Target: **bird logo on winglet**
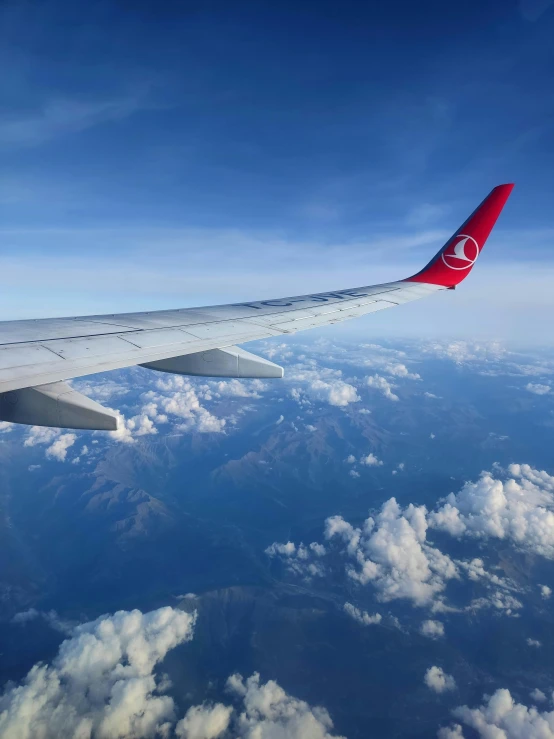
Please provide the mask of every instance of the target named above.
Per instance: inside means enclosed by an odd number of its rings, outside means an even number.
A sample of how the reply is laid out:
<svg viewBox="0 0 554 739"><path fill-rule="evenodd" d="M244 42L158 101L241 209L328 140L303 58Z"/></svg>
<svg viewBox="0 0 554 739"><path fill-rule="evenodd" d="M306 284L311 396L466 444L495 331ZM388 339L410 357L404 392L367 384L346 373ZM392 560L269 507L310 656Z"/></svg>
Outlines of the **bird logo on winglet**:
<svg viewBox="0 0 554 739"><path fill-rule="evenodd" d="M465 234L458 234L447 248L441 255L444 264L451 269L458 270L465 270L470 268L475 262L479 256L480 250L478 243L473 237Z"/></svg>

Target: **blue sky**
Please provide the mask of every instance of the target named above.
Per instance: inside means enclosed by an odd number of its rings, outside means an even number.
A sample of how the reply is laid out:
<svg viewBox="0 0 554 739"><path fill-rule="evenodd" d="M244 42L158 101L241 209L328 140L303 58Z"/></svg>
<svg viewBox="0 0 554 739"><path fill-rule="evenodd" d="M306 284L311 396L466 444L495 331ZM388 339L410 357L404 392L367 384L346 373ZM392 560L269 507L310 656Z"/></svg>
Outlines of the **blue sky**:
<svg viewBox="0 0 554 739"><path fill-rule="evenodd" d="M0 61L6 73L0 81L0 268L3 274L0 310L4 318L179 306L344 287L405 276L403 270L419 267L496 183L515 180L517 187L470 286L458 302L446 301L438 318L436 305L378 321L380 330L401 333L464 331L520 338L548 334L548 310L553 309L554 161L554 4L547 0L439 2L320 2L176 2L4 3L0 12ZM512 310L514 289L523 304L516 317L499 318Z"/></svg>

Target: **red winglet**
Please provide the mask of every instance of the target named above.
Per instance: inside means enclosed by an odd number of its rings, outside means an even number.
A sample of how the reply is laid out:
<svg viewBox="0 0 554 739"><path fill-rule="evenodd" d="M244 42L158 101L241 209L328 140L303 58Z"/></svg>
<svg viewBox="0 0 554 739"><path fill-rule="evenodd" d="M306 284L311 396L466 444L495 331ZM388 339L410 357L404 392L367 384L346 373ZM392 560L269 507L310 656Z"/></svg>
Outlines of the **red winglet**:
<svg viewBox="0 0 554 739"><path fill-rule="evenodd" d="M514 184L505 184L495 187L490 193L424 269L406 280L450 287L457 285L469 274L498 218L513 188Z"/></svg>

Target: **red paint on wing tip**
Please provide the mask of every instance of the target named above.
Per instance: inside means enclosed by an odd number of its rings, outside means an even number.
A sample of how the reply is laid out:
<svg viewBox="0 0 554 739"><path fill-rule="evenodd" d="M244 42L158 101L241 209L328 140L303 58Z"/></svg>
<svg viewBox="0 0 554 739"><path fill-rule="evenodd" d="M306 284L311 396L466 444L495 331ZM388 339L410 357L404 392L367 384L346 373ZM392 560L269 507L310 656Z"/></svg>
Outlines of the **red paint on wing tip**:
<svg viewBox="0 0 554 739"><path fill-rule="evenodd" d="M514 187L514 183L497 185L478 207L423 270L406 280L448 287L452 287L462 282L471 270L483 248L487 239Z"/></svg>

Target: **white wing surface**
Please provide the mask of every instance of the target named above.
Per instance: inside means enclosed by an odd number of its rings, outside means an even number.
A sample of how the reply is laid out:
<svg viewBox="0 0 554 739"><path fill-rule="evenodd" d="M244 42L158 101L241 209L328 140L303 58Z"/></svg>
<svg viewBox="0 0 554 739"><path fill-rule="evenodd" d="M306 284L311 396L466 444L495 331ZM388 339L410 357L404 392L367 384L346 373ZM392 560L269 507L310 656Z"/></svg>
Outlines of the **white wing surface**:
<svg viewBox="0 0 554 739"><path fill-rule="evenodd" d="M133 365L145 365L152 369L181 374L234 377L281 377L283 369L234 345L332 324L406 303L456 285L467 276L511 191L512 185L503 185L494 189L490 194L422 272L406 280L373 286L254 302L176 310L66 318L0 322L0 420L61 427L115 429L118 422L112 413L73 390L65 380Z"/></svg>

